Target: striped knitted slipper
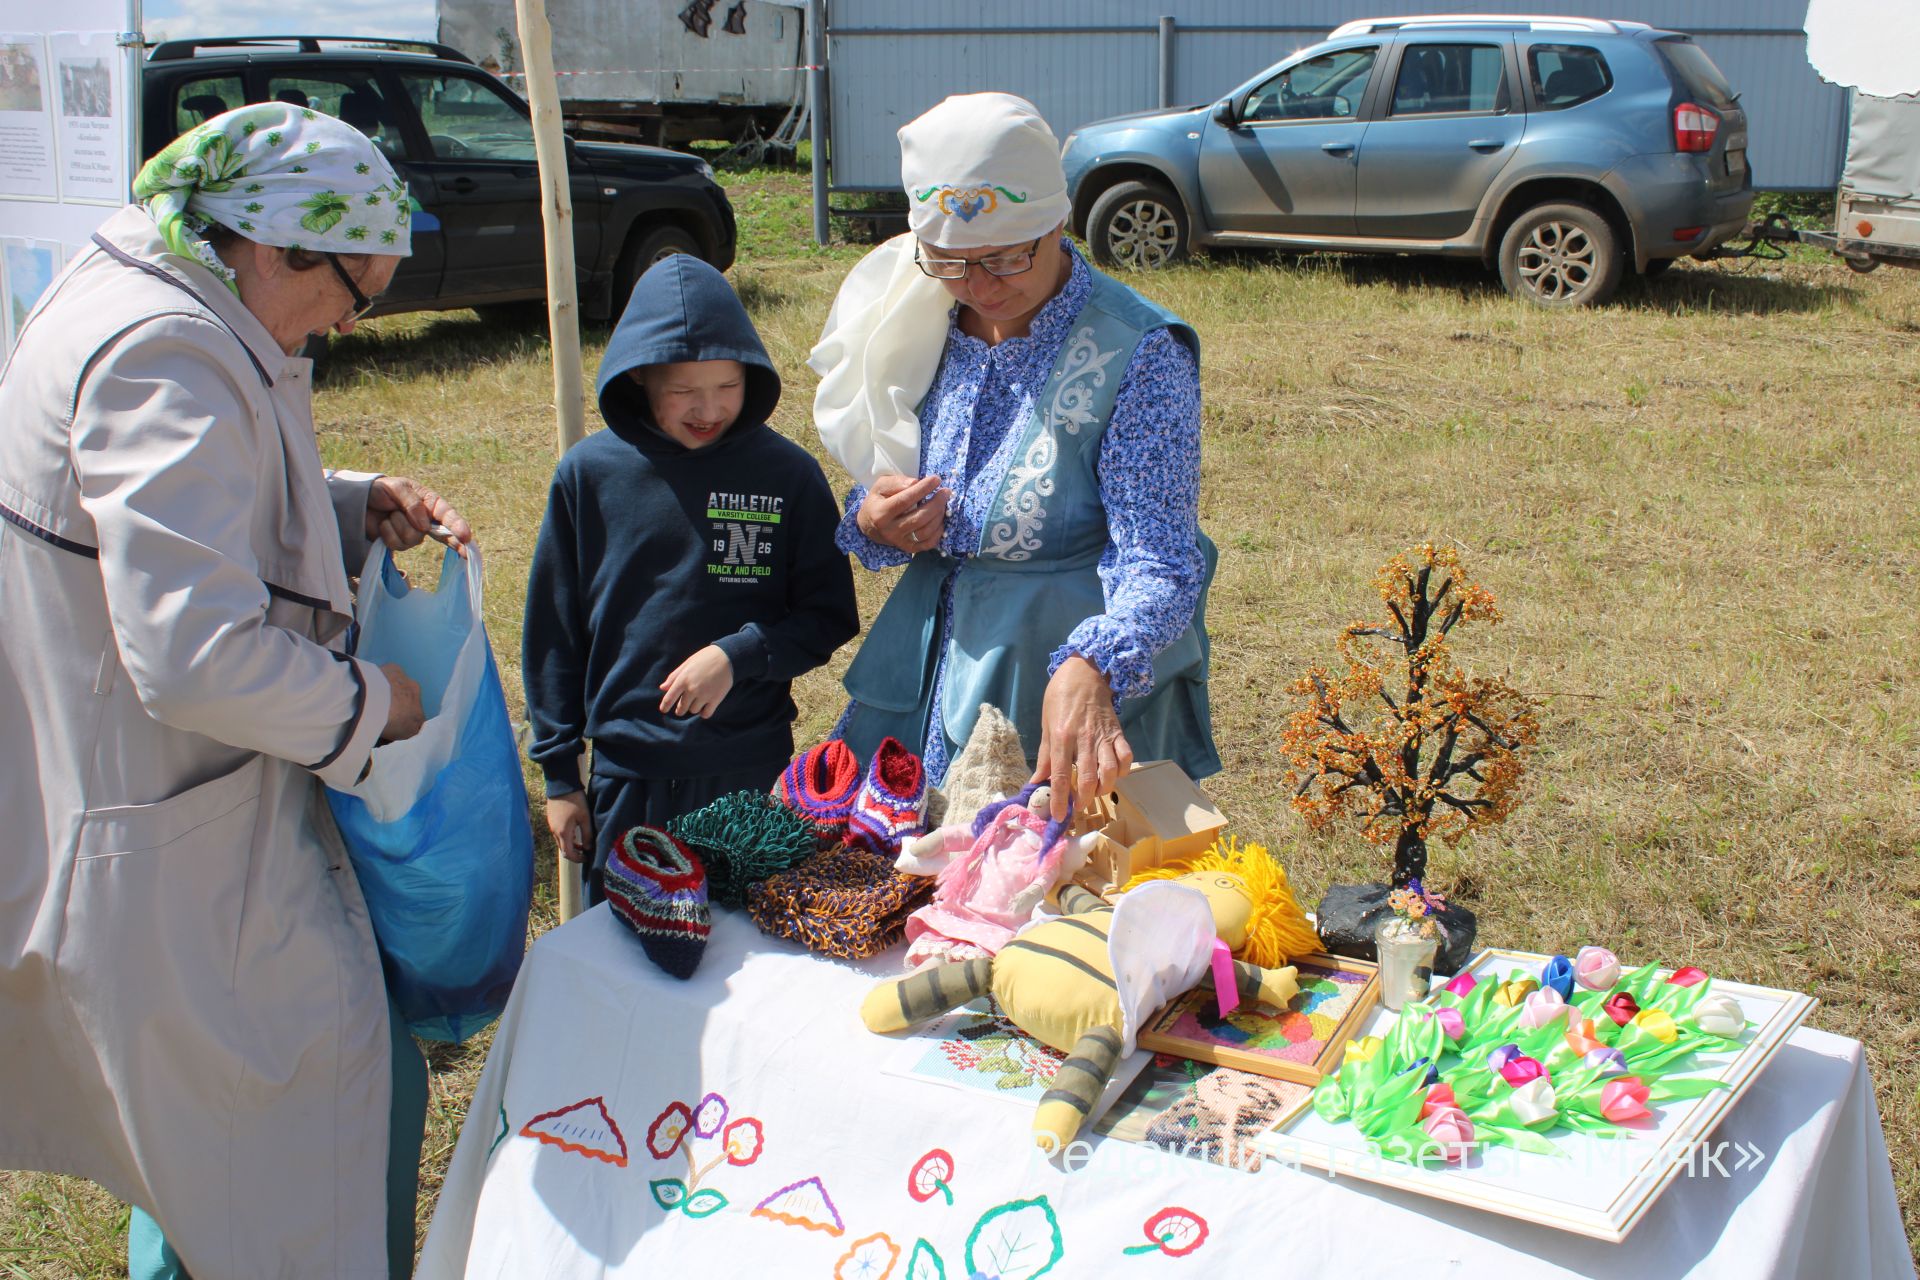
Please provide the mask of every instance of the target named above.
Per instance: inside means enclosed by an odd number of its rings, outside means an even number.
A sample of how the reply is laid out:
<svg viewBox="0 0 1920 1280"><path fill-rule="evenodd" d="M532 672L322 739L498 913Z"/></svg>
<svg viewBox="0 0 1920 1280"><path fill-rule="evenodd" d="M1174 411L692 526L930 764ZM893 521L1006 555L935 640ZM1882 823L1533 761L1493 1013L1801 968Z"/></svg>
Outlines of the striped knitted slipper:
<svg viewBox="0 0 1920 1280"><path fill-rule="evenodd" d="M795 757L777 779L772 791L775 798L806 821L813 829L820 847L831 847L842 840L861 785L861 770L856 756L843 740L831 739Z"/></svg>
<svg viewBox="0 0 1920 1280"><path fill-rule="evenodd" d="M877 748L848 821L848 840L890 861L897 857L901 840L923 834L927 794L926 776L921 760L895 738L887 736Z"/></svg>
<svg viewBox="0 0 1920 1280"><path fill-rule="evenodd" d="M711 926L705 870L678 839L655 828L636 826L619 837L611 851L604 872L604 887L612 910L634 931L648 957L666 973L684 980L692 976L705 949Z"/></svg>

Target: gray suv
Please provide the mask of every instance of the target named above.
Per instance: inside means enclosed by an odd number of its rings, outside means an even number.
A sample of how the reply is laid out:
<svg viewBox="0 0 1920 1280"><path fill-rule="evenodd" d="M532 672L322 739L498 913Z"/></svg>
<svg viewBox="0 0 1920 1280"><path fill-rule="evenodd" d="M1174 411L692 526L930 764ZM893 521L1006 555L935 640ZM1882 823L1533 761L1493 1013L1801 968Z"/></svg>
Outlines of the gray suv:
<svg viewBox="0 0 1920 1280"><path fill-rule="evenodd" d="M1610 297L1628 266L1652 276L1680 257L1704 253L1742 230L1753 201L1745 113L1721 71L1689 36L1630 22L1558 17L1445 16L1352 21L1207 106L1134 114L1084 125L1062 147L1076 230L1103 264L1154 269L1213 246L1480 257L1515 295L1546 306L1588 306Z"/></svg>

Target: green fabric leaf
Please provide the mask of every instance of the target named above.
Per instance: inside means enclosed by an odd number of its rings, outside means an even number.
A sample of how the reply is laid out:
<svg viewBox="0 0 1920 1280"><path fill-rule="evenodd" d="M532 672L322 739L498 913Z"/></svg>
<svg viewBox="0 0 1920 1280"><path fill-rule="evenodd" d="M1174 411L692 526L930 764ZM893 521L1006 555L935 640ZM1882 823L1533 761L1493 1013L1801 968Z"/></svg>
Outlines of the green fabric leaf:
<svg viewBox="0 0 1920 1280"><path fill-rule="evenodd" d="M1724 1081L1701 1077L1660 1079L1649 1084L1649 1101L1660 1102L1696 1098L1730 1087Z"/></svg>
<svg viewBox="0 0 1920 1280"><path fill-rule="evenodd" d="M318 193L300 202L299 207L310 211L298 219L302 227L317 234L324 234L345 217L350 207L347 201L331 191Z"/></svg>
<svg viewBox="0 0 1920 1280"><path fill-rule="evenodd" d="M662 1209L670 1213L680 1207L687 1198L686 1184L679 1178L664 1178L650 1181L648 1185L653 1198Z"/></svg>

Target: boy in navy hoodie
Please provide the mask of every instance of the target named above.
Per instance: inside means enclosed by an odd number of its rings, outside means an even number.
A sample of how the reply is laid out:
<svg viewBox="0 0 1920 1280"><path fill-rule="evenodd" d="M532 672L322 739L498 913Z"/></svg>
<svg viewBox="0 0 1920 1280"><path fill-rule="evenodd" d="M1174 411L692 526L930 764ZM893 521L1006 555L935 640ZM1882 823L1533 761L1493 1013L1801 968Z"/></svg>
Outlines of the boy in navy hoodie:
<svg viewBox="0 0 1920 1280"><path fill-rule="evenodd" d="M839 511L818 462L766 424L779 398L781 382L742 305L718 271L684 254L656 263L639 281L602 357L596 394L607 426L568 452L556 469L530 575L523 642L523 673L536 761L547 775L547 821L563 854L577 861L591 859L587 899L599 902L608 850L620 834L638 823L657 826L735 790L768 790L793 753L791 680L823 663L859 630L849 561L833 544ZM577 765L584 739L593 741L592 777L583 781Z"/></svg>

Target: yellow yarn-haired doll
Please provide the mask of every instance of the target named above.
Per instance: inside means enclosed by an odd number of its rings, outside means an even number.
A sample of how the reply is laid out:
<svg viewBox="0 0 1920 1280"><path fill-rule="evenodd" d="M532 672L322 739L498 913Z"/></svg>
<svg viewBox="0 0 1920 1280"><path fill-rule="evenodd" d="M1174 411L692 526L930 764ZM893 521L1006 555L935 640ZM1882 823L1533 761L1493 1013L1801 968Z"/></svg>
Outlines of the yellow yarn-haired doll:
<svg viewBox="0 0 1920 1280"><path fill-rule="evenodd" d="M1133 1050L1138 1029L1160 1007L1209 977L1217 939L1232 951L1234 984L1239 998L1282 1008L1297 994L1296 971L1285 960L1319 950L1319 942L1293 897L1284 872L1262 846L1226 841L1198 857L1158 868L1130 881L1113 906L1073 884L1057 895L1062 916L1031 925L993 957L934 965L876 987L862 1002L862 1019L872 1032L901 1031L990 992L1011 1022L1068 1057L1035 1112L1034 1137L1041 1150L1058 1151L1081 1130L1121 1058Z"/></svg>

